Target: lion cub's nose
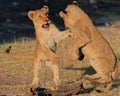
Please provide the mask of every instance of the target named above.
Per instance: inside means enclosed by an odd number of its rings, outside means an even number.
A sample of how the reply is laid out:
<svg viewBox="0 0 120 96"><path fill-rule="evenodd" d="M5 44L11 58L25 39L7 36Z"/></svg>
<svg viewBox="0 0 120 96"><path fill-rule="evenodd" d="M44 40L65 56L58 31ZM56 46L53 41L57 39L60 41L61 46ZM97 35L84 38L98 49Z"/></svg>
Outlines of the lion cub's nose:
<svg viewBox="0 0 120 96"><path fill-rule="evenodd" d="M49 22L49 20L46 20L44 21Z"/></svg>

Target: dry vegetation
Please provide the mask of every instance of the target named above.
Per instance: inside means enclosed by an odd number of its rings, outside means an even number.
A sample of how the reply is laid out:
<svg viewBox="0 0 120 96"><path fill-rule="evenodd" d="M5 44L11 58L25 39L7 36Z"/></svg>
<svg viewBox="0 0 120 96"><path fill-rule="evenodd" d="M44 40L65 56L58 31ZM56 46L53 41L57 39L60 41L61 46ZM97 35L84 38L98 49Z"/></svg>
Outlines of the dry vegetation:
<svg viewBox="0 0 120 96"><path fill-rule="evenodd" d="M35 40L26 40L22 39L21 41L17 42L18 41L11 43L1 44L0 47L1 52L0 55L0 95L5 94L8 96L25 96L25 90L24 88L30 84L32 79L32 59L20 58L9 56L9 55L4 53L5 48L6 48L10 45L12 45L12 48L11 53L14 53L20 55L33 55L35 46ZM86 58L82 61L72 61L69 57L67 53L67 47L69 44L71 40L72 39L69 39L62 42L58 45L58 49L57 52L59 59L59 65L61 73L60 76L62 81L69 82L67 81L72 81L76 79L82 78L84 74L90 73L89 74L94 72L92 68L90 67L89 63ZM120 22L114 22L111 27L98 27L101 32L108 41L112 47L118 59L119 62L120 60L120 30ZM42 69L39 71L41 76L40 78L40 82L42 87L49 88L51 87L53 82L52 79L52 75L53 77L51 70L50 70L44 65L42 65ZM120 87L120 74L119 74L117 79L113 86L113 90L109 93L103 94L105 96L120 96L120 91L119 93ZM85 93L79 96L98 96L98 93L91 89L89 88L93 87L88 83L84 86L89 89L88 92L90 91L90 93ZM101 94L99 94L99 96L103 95ZM102 86L99 87L103 88Z"/></svg>

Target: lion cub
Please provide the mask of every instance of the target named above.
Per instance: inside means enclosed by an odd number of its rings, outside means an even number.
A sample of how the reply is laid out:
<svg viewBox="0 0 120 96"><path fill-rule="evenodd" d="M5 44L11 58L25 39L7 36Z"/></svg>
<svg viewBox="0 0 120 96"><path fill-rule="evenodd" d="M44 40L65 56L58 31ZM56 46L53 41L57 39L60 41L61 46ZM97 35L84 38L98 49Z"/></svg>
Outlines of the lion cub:
<svg viewBox="0 0 120 96"><path fill-rule="evenodd" d="M59 78L59 69L57 63L57 57L55 53L57 47L56 44L62 40L70 36L72 36L72 32L71 34L69 30L68 30L61 32L58 30L54 24L52 24L48 17L48 13L49 9L47 6L44 6L44 7L38 10L33 11L29 11L28 14L29 19L32 20L33 23L35 28L35 36L36 34L37 43L34 56L34 66L33 64L34 75L32 83L30 86L33 90L34 89L38 86L38 65L40 60L40 64L44 63L49 66L52 70L54 75L54 81L57 86L61 84L61 82Z"/></svg>
<svg viewBox="0 0 120 96"><path fill-rule="evenodd" d="M74 35L74 39L72 43L70 44L69 48L68 53L71 57L74 60L78 60L78 58L80 58L78 54L78 49L81 48L83 54L88 57L92 66L96 71L96 74L92 75L86 75L84 78L91 81L93 83L101 84L104 83L110 83L105 90L106 91L110 89L112 85L113 80L115 79L118 71L118 67L116 63L116 59L112 50L110 46L103 36L102 36L98 30L93 24L91 20L86 13L77 6L75 4L71 4L66 7L65 11L62 11L59 13L61 18L63 18L65 26L71 30L71 31Z"/></svg>

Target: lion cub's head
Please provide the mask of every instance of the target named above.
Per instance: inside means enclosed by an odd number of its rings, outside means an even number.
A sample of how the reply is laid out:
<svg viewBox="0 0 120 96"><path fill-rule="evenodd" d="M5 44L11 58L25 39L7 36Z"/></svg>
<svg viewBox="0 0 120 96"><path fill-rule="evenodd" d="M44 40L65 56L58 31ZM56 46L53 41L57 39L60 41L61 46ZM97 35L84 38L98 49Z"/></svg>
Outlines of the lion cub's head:
<svg viewBox="0 0 120 96"><path fill-rule="evenodd" d="M68 5L64 11L60 11L59 14L61 18L63 18L65 26L68 27L68 28L73 26L73 24L74 26L76 22L79 18L78 14L76 13L79 12L79 6L78 8L77 4L71 3L73 4Z"/></svg>
<svg viewBox="0 0 120 96"><path fill-rule="evenodd" d="M48 17L49 8L46 6L41 7L43 8L33 11L29 11L28 14L29 19L33 21L34 25L37 27L48 28L50 23L50 21Z"/></svg>

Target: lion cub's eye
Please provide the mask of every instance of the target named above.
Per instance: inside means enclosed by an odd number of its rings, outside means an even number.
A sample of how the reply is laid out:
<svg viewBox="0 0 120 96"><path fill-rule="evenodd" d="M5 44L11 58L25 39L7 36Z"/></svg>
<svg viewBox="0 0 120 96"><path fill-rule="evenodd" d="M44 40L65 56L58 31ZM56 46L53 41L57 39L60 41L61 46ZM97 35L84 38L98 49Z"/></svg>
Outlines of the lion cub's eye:
<svg viewBox="0 0 120 96"><path fill-rule="evenodd" d="M66 14L67 14L67 11L64 10L63 13Z"/></svg>

